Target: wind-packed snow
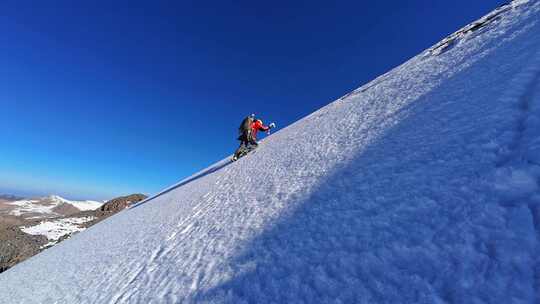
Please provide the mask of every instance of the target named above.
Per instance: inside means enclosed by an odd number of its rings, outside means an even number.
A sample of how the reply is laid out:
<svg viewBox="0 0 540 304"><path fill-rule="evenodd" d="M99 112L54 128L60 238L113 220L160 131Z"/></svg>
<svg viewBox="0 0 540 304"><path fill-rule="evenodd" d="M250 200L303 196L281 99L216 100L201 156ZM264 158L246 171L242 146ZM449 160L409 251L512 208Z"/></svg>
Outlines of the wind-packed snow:
<svg viewBox="0 0 540 304"><path fill-rule="evenodd" d="M85 230L85 228L79 225L95 219L95 217L88 216L86 217L82 217L66 218L47 221L43 221L36 225L32 226L25 227L21 227L22 231L28 234L35 235L44 235L51 241L42 247L47 247L55 244L63 237L70 234L75 232L79 232Z"/></svg>
<svg viewBox="0 0 540 304"><path fill-rule="evenodd" d="M139 204L0 274L0 303L540 303L540 1L515 1L484 23L458 35L437 55L428 50L397 68L264 140L257 151L232 164L225 160Z"/></svg>

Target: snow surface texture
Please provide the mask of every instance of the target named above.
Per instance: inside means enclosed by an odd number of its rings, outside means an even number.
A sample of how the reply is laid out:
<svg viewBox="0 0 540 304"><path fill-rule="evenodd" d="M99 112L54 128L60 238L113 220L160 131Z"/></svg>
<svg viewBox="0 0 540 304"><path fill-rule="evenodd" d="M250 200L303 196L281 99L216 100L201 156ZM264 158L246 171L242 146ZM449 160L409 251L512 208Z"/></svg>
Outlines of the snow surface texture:
<svg viewBox="0 0 540 304"><path fill-rule="evenodd" d="M51 241L42 247L47 247L55 244L63 237L70 234L75 232L79 232L85 230L85 228L79 226L79 225L92 220L96 218L89 216L85 217L67 218L49 221L42 221L37 225L26 227L21 227L22 231L28 234L35 235L44 235Z"/></svg>
<svg viewBox="0 0 540 304"><path fill-rule="evenodd" d="M229 165L227 159L150 199L112 217L18 265L0 275L0 302L5 303L540 303L540 131L540 3L536 1L515 1L486 26L463 35L438 55L425 52L379 78L264 140L257 151Z"/></svg>

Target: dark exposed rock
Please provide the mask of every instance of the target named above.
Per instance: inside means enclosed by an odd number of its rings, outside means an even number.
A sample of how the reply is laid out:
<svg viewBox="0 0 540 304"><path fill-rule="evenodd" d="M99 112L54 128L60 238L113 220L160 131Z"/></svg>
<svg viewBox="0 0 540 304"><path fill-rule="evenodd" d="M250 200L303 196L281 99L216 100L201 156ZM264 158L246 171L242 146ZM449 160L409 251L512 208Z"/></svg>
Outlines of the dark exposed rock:
<svg viewBox="0 0 540 304"><path fill-rule="evenodd" d="M119 211L124 209L130 205L134 203L136 203L147 198L147 196L143 194L132 194L132 195L120 197L109 201L99 208L98 211L101 211L103 213L115 213Z"/></svg>
<svg viewBox="0 0 540 304"><path fill-rule="evenodd" d="M111 200L107 202L99 208L97 210L84 212L84 216L92 216L97 218L93 220L85 223L80 226L87 228L116 213L128 207L132 204L136 203L143 200L147 198L147 196L143 194L133 194L127 196L119 197Z"/></svg>
<svg viewBox="0 0 540 304"><path fill-rule="evenodd" d="M8 269L18 263L40 252L42 246L48 242L47 238L44 236L36 236L23 233L17 226L11 226L9 227L0 228L0 273Z"/></svg>
<svg viewBox="0 0 540 304"><path fill-rule="evenodd" d="M64 203L63 203L52 209L53 212L64 215L71 215L82 212L79 209L74 206L70 204Z"/></svg>

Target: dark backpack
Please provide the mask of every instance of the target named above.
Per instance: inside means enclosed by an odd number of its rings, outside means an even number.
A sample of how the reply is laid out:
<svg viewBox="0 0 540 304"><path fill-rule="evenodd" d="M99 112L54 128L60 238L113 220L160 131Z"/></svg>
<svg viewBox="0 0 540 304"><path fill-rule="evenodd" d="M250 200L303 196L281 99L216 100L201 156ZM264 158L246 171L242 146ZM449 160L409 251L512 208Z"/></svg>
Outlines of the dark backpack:
<svg viewBox="0 0 540 304"><path fill-rule="evenodd" d="M242 135L244 134L251 129L251 126L254 120L255 119L251 116L247 116L242 122L239 128L239 134Z"/></svg>

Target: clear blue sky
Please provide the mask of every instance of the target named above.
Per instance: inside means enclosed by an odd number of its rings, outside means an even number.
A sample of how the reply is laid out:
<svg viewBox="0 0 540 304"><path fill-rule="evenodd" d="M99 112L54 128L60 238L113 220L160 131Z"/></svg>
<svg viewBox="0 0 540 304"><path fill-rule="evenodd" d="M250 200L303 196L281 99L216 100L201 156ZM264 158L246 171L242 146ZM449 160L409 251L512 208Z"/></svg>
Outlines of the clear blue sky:
<svg viewBox="0 0 540 304"><path fill-rule="evenodd" d="M405 61L449 34L500 5L503 1L437 0L400 1L199 1L3 1L0 5L0 141L0 192L24 195L60 194L72 198L105 199L134 192L153 193L229 155L237 146L236 129L242 117L252 112L283 127L310 113Z"/></svg>

